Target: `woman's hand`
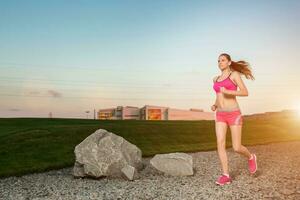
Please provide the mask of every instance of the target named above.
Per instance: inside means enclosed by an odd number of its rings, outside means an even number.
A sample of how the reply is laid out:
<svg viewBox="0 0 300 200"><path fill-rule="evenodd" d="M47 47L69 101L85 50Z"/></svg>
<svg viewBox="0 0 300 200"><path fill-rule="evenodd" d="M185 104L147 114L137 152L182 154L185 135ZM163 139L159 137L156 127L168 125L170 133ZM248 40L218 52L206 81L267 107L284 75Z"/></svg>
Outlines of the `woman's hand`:
<svg viewBox="0 0 300 200"><path fill-rule="evenodd" d="M217 107L216 105L212 105L211 108L212 111L215 111Z"/></svg>
<svg viewBox="0 0 300 200"><path fill-rule="evenodd" d="M220 90L221 92L225 94L230 94L226 91L228 91L225 87L221 87Z"/></svg>

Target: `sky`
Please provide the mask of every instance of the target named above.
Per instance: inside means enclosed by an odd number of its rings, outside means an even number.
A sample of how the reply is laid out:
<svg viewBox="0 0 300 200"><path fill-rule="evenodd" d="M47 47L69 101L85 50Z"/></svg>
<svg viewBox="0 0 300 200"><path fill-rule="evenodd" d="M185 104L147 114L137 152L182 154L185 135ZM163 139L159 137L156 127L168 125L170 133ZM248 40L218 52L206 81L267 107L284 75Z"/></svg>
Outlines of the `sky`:
<svg viewBox="0 0 300 200"><path fill-rule="evenodd" d="M238 96L237 100L243 113L250 114L289 109L300 109L300 68L299 64L300 52L300 22L299 1L258 0L248 1L243 0L223 1L174 0L170 1L157 0L145 1L134 0L84 1L37 1L10 1L0 1L0 117L48 117L49 111L55 117L85 118L88 111L119 106L135 106L154 105L182 109L198 108L211 113L210 107L215 101L216 95L213 89L213 77L221 74L217 61L220 53L229 53L233 61L244 60L250 63L255 80L242 77L250 96Z"/></svg>

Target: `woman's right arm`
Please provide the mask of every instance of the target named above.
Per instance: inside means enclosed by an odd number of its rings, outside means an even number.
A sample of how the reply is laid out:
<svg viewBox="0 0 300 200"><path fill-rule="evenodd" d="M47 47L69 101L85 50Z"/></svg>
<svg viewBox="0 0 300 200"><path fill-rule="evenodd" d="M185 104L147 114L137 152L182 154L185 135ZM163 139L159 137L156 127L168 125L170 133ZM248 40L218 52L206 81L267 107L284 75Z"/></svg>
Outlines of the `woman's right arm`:
<svg viewBox="0 0 300 200"><path fill-rule="evenodd" d="M217 107L217 99L216 97L215 103L211 106L215 106L216 109ZM218 76L217 76L213 78L213 82L215 82Z"/></svg>
<svg viewBox="0 0 300 200"><path fill-rule="evenodd" d="M215 102L211 107L211 110L214 111L217 109L217 98Z"/></svg>
<svg viewBox="0 0 300 200"><path fill-rule="evenodd" d="M216 97L215 103L213 105L217 106L217 99Z"/></svg>

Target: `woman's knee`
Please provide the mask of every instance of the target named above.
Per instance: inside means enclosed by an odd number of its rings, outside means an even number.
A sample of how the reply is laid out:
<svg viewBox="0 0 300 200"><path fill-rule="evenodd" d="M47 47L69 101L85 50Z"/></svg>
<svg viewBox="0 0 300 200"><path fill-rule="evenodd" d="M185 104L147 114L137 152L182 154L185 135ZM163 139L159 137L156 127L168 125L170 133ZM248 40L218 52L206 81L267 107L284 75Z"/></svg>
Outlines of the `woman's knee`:
<svg viewBox="0 0 300 200"><path fill-rule="evenodd" d="M226 140L218 140L217 143L218 148L221 149L219 148L225 149L225 144L226 146L225 141Z"/></svg>
<svg viewBox="0 0 300 200"><path fill-rule="evenodd" d="M233 145L233 150L236 152L241 152L242 150L242 145Z"/></svg>

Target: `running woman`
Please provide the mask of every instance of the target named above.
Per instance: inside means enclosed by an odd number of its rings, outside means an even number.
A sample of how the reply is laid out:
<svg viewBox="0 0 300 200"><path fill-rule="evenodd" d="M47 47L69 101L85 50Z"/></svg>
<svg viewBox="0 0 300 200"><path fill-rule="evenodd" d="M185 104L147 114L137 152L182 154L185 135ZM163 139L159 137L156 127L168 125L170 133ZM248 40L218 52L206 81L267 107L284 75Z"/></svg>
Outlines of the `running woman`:
<svg viewBox="0 0 300 200"><path fill-rule="evenodd" d="M234 151L244 156L248 162L248 169L251 175L257 171L257 166L256 155L250 152L246 147L241 144L241 135L243 120L242 114L239 105L235 96L248 96L248 91L239 74L243 74L247 79L251 78L253 80L254 78L250 69L249 63L242 61L237 61L239 62L232 61L230 55L223 53L218 57L218 66L221 71L221 75L213 78L213 88L216 93L216 99L215 104L211 106L211 110L215 111L215 128L217 139L217 149L223 172L217 179L216 184L222 185L231 183L232 179L229 174L227 153L226 152L226 144L225 146L226 138L227 126L230 127L232 142L232 146ZM236 91L238 87L240 91Z"/></svg>

